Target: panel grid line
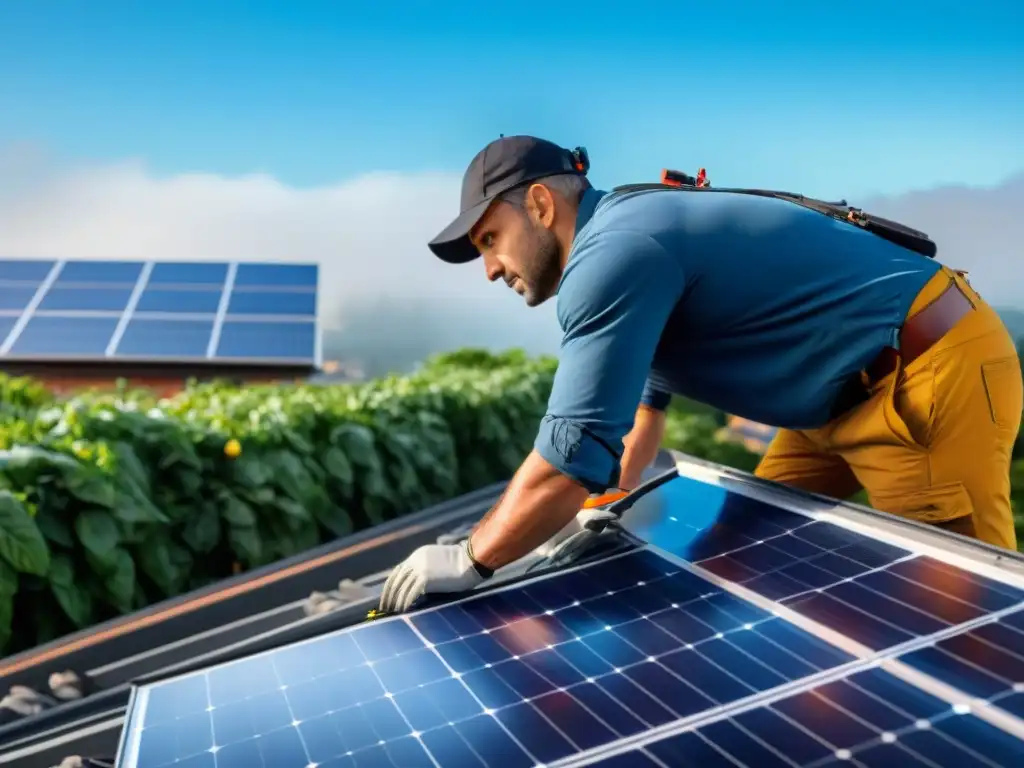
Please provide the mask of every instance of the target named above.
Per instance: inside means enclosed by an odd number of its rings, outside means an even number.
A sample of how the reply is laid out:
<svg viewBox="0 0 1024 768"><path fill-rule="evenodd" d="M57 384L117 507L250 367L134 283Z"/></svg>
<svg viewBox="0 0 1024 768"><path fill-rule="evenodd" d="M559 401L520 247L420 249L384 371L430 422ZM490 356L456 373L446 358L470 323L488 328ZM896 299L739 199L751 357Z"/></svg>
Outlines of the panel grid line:
<svg viewBox="0 0 1024 768"><path fill-rule="evenodd" d="M238 262L233 262L229 264L224 286L214 323L213 329L206 353L207 358L215 358L224 322L226 316L238 269Z"/></svg>
<svg viewBox="0 0 1024 768"><path fill-rule="evenodd" d="M486 715L491 715L491 711L469 686L465 684L461 674L457 673L437 651L434 645L427 640L416 626L406 617L402 617L406 624L433 653L448 670L452 677L458 680L465 691L476 700ZM525 747L502 723L498 722L498 726L522 749L525 754L536 760ZM468 748L477 754L472 744L465 742ZM428 747L425 747L432 759L436 760Z"/></svg>
<svg viewBox="0 0 1024 768"><path fill-rule="evenodd" d="M387 688L379 674L374 668L373 663L368 662L368 666L382 689L386 690ZM412 725L407 716L399 709L398 710L399 714L412 732L413 737L418 739L418 735ZM430 750L424 746L424 750L436 768L443 768L437 762ZM416 633L415 628L410 626L411 630ZM355 641L357 646L360 645L357 638ZM312 759L310 755L311 765L312 763ZM471 748L473 746L467 745ZM365 650L364 655L365 657ZM307 753L308 755L308 748Z"/></svg>
<svg viewBox="0 0 1024 768"><path fill-rule="evenodd" d="M301 729L298 728L299 722L295 715L294 708L288 697L284 696L284 700L290 716L291 716L291 724L295 729L307 760L307 768L315 765L311 757L309 748ZM273 656L270 656L270 663L281 690L285 690L286 687ZM207 677L207 690L209 694L209 681ZM271 768L271 766L266 767Z"/></svg>
<svg viewBox="0 0 1024 768"><path fill-rule="evenodd" d="M859 659L844 666L842 675L824 673L821 677L811 676L771 690L762 695L716 710L710 710L634 737L596 748L589 754L583 752L552 764L549 768L567 768L571 766L588 764L589 758L596 756L604 758L647 746L669 736L681 734L761 706L779 701L801 690L807 690L813 685L844 678L862 670L889 662L886 666L895 665L894 674L901 678L909 674L921 687L920 680L930 686L923 689L952 705L965 704L975 698L907 667L892 658L908 652L933 645L939 640L954 636L1003 616L1018 612L1021 606L1012 606L881 651L873 650L773 601L672 554L648 545L647 549L735 595L755 605L763 606L824 641L848 651ZM1001 730L1024 737L1024 723L1012 715L982 710L977 715Z"/></svg>
<svg viewBox="0 0 1024 768"><path fill-rule="evenodd" d="M106 348L105 355L109 357L114 355L137 306L140 298L147 285L154 268L154 262L148 261L144 263L125 308L122 312L117 326Z"/></svg>
<svg viewBox="0 0 1024 768"><path fill-rule="evenodd" d="M50 288L56 282L65 262L59 259L51 268L45 279L39 286L29 303L23 311L0 348L0 356L6 355L14 345L28 323L37 308Z"/></svg>

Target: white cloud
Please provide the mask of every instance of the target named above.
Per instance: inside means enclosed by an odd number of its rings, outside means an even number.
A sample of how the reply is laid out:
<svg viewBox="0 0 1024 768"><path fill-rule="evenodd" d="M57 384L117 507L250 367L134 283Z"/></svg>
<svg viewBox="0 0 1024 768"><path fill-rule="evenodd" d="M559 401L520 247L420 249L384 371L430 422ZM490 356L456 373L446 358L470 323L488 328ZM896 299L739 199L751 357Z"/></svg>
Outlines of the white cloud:
<svg viewBox="0 0 1024 768"><path fill-rule="evenodd" d="M557 350L558 334L552 303L530 310L503 285L488 285L480 263L453 267L435 259L425 244L458 210L460 180L458 176L375 174L313 189L294 189L263 173L231 178L198 172L158 178L137 162L66 167L29 148L21 147L0 155L0 256L22 258L54 258L229 260L316 262L321 265L321 317L326 328L343 326L349 340L420 347L425 354L466 345L523 346L532 352Z"/></svg>
<svg viewBox="0 0 1024 768"><path fill-rule="evenodd" d="M424 245L458 210L459 176L372 174L320 188L296 189L262 174L230 178L202 173L157 177L139 162L67 166L28 146L0 153L0 257L294 261L321 264L321 315L326 328L343 328L334 338L344 353L406 364L430 353L472 344L499 349L521 345L531 352L554 352L559 340L553 302L531 310L502 285L487 284L480 263L455 267L438 262ZM1024 177L1016 176L993 188L940 188L862 202L868 210L893 215L930 233L938 243L942 262L971 270L974 284L995 304L1024 306L1024 272L1017 219L1024 197Z"/></svg>

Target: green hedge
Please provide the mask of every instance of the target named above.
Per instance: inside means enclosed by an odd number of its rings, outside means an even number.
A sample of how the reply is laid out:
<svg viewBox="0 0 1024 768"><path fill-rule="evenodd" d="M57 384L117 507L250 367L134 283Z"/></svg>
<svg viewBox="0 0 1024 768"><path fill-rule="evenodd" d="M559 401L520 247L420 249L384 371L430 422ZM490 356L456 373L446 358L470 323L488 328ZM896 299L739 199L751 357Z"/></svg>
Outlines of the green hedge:
<svg viewBox="0 0 1024 768"><path fill-rule="evenodd" d="M0 651L10 653L229 576L239 566L246 570L308 549L322 542L399 516L509 477L529 450L545 406L556 364L552 359L530 360L518 352L498 356L466 351L436 359L413 376L378 380L364 385L235 387L222 384L193 385L176 397L160 401L144 391L91 392L59 402L32 380L0 378ZM235 439L242 453L233 459L224 448Z"/></svg>

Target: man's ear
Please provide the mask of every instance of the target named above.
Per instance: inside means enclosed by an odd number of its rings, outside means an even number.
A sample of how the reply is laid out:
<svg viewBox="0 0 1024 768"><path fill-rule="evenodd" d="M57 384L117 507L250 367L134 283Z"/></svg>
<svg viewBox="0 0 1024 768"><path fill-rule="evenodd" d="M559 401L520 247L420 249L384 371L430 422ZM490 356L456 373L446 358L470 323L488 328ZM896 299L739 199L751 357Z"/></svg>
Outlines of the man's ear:
<svg viewBox="0 0 1024 768"><path fill-rule="evenodd" d="M546 229L550 229L554 226L555 214L555 199L550 189L541 184L533 184L527 189L526 200L526 208L531 218L538 224Z"/></svg>

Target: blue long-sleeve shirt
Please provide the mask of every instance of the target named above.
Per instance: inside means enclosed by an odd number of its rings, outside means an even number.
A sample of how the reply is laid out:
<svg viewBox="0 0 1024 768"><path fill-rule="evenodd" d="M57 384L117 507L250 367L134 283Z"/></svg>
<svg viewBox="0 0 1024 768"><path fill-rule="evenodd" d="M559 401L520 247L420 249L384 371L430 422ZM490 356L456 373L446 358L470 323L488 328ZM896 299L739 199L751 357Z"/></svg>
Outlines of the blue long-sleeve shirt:
<svg viewBox="0 0 1024 768"><path fill-rule="evenodd" d="M616 484L623 442L641 402L664 409L671 394L683 395L739 416L782 428L814 428L829 422L841 389L888 345L892 345L915 297L941 265L865 231L786 201L727 192L687 192L668 189L611 194L589 189L580 204L575 237L557 293L557 314L563 333L559 366L534 448L557 469L596 492Z"/></svg>

